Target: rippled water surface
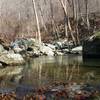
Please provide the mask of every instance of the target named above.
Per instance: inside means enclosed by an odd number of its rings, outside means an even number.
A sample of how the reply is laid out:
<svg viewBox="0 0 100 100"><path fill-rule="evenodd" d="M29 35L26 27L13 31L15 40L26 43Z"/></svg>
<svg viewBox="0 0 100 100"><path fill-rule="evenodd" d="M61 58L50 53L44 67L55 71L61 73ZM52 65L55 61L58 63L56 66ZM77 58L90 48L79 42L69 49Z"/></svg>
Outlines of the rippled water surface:
<svg viewBox="0 0 100 100"><path fill-rule="evenodd" d="M26 85L36 87L42 86L46 84L50 84L56 81L61 81L65 82L71 80L71 81L84 82L100 83L100 60L94 59L87 60L83 61L81 56L75 55L65 55L67 56L62 56L48 57L46 56L32 59L25 61L27 62L26 65L22 66L10 66L5 68L1 68L0 71L0 87L3 88L15 88L17 86L22 85Z"/></svg>

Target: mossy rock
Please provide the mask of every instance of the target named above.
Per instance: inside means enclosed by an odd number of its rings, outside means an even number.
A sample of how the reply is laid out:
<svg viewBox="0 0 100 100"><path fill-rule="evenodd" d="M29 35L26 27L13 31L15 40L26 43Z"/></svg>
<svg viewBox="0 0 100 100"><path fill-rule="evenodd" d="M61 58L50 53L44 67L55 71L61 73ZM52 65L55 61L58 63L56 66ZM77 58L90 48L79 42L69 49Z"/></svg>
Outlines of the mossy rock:
<svg viewBox="0 0 100 100"><path fill-rule="evenodd" d="M97 32L94 34L96 38L100 38L100 32Z"/></svg>
<svg viewBox="0 0 100 100"><path fill-rule="evenodd" d="M83 55L83 58L100 58L100 32L96 33L95 32L94 36L91 36L87 41L86 39L83 43L83 53L82 51Z"/></svg>

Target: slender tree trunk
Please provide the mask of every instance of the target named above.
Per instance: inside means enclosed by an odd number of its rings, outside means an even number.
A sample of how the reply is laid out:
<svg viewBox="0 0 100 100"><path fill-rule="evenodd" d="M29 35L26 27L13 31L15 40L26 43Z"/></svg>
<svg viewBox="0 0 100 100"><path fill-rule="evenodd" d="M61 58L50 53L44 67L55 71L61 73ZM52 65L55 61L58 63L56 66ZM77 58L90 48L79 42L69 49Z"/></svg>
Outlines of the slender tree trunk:
<svg viewBox="0 0 100 100"><path fill-rule="evenodd" d="M72 0L72 5L73 15L74 21L76 18L76 8L75 1L77 0Z"/></svg>
<svg viewBox="0 0 100 100"><path fill-rule="evenodd" d="M78 0L78 7L79 17L81 18L82 17L81 10L80 0Z"/></svg>
<svg viewBox="0 0 100 100"><path fill-rule="evenodd" d="M76 45L76 40L73 34L73 31L71 27L70 20L68 15L68 11L67 11L65 6L62 0L59 0L63 8L65 13L68 18L68 27L70 31L72 39L75 45Z"/></svg>
<svg viewBox="0 0 100 100"><path fill-rule="evenodd" d="M51 31L53 35L54 31L53 20L53 11L52 0L50 0L50 4L51 16L50 15L51 23L51 27L52 31Z"/></svg>
<svg viewBox="0 0 100 100"><path fill-rule="evenodd" d="M52 0L50 0L50 4L51 14L51 22L52 32L57 40L58 39L59 39L58 29L57 28L54 20L53 9L53 5ZM56 34L55 35L55 33L56 33Z"/></svg>
<svg viewBox="0 0 100 100"><path fill-rule="evenodd" d="M65 15L65 35L68 42L68 28L67 30L68 27L67 22L68 24L68 20L66 14ZM66 0L65 1L65 9L67 13L67 5Z"/></svg>
<svg viewBox="0 0 100 100"><path fill-rule="evenodd" d="M77 0L76 5L76 26L75 24L76 28L76 34L78 45L80 44L79 33L79 27L78 29L79 25L79 22L78 24L79 20L79 9L78 0Z"/></svg>
<svg viewBox="0 0 100 100"><path fill-rule="evenodd" d="M38 2L38 6L40 13L41 17L41 21L45 30L46 33L48 33L47 27L46 27L43 14L41 7Z"/></svg>
<svg viewBox="0 0 100 100"><path fill-rule="evenodd" d="M68 26L71 33L71 36L73 41L76 46L76 43L77 45L76 40L73 34L73 30L72 30L69 18L68 16Z"/></svg>
<svg viewBox="0 0 100 100"><path fill-rule="evenodd" d="M96 7L98 13L99 12L100 12L99 4L99 0L96 0L96 5L97 9Z"/></svg>
<svg viewBox="0 0 100 100"><path fill-rule="evenodd" d="M32 0L33 7L35 14L37 26L38 36L39 45L41 45L41 35L40 30L39 19L37 13L36 5L35 0Z"/></svg>
<svg viewBox="0 0 100 100"><path fill-rule="evenodd" d="M88 30L88 34L90 29L89 17L88 4L88 0L85 0L86 12L86 21Z"/></svg>
<svg viewBox="0 0 100 100"><path fill-rule="evenodd" d="M65 9L66 11L65 12L67 13L67 17L65 13L65 34L68 45L68 49L70 53L70 50L69 40L68 29L68 14L67 9L68 11L68 5L66 0L65 1Z"/></svg>
<svg viewBox="0 0 100 100"><path fill-rule="evenodd" d="M80 44L79 34L78 23L79 17L79 13L80 9L78 4L79 2L79 0L72 0L72 4L73 16L74 26L74 30L76 34L75 33L76 44Z"/></svg>
<svg viewBox="0 0 100 100"><path fill-rule="evenodd" d="M51 21L53 21L54 33L57 33L55 34L57 39L59 40L59 37L58 28L55 23L54 19Z"/></svg>

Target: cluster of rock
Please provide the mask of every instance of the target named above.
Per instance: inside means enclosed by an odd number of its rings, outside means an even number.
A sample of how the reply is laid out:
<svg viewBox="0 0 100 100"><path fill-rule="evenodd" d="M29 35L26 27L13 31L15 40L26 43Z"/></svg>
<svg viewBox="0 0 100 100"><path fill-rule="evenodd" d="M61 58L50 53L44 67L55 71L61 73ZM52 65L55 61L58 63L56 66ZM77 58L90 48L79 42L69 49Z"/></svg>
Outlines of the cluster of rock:
<svg viewBox="0 0 100 100"><path fill-rule="evenodd" d="M2 66L2 64L5 65L16 65L23 64L25 63L24 58L27 57L37 57L43 55L51 56L60 55L64 55L68 53L81 53L82 51L82 46L81 46L74 48L73 47L73 43L71 42L69 43L65 41L60 41L52 43L53 44L43 43L39 44L37 40L33 38L26 39L22 38L23 39L17 39L10 44L8 48L7 46L8 49L4 49L6 48L2 45L0 45L0 62Z"/></svg>
<svg viewBox="0 0 100 100"><path fill-rule="evenodd" d="M17 40L11 44L12 49L13 47L14 52L18 53L22 53L22 52L26 51L27 54L32 54L29 56L40 55L44 55L51 56L58 55L62 53L63 54L70 52L71 53L81 53L82 51L82 46L79 46L75 48L74 49L73 44L74 43L70 42L69 43L64 40L62 41L57 41L51 44L47 43L44 43L38 44L38 41L35 39L31 38L29 39L21 39Z"/></svg>

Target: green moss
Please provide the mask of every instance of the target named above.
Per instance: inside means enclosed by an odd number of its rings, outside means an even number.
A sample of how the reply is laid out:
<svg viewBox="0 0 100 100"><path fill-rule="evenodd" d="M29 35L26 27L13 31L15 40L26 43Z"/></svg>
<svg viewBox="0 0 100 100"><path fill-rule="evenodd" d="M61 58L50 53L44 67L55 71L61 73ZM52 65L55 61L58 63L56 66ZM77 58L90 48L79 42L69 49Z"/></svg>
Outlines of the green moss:
<svg viewBox="0 0 100 100"><path fill-rule="evenodd" d="M95 35L96 37L100 38L100 32L96 32Z"/></svg>

